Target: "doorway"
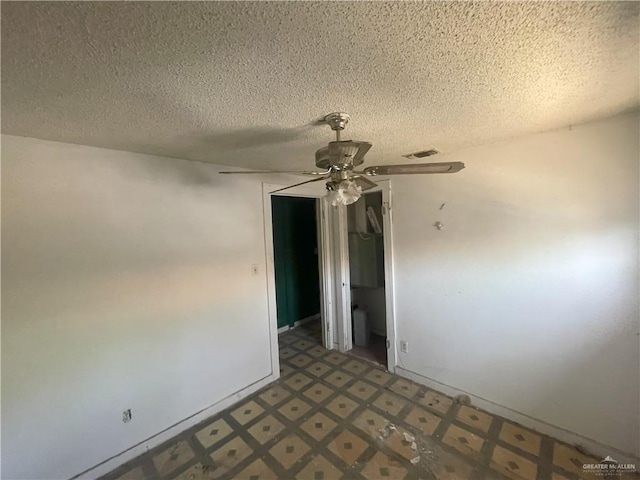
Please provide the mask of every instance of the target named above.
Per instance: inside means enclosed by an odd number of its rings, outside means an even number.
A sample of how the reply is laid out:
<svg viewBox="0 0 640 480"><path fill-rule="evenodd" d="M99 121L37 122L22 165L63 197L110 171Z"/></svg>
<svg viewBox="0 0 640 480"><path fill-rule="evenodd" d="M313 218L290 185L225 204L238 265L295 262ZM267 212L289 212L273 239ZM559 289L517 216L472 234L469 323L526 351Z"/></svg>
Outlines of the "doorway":
<svg viewBox="0 0 640 480"><path fill-rule="evenodd" d="M308 328L320 331L320 293L316 207L316 199L312 198L273 195L271 199L276 303L278 333L303 325Z"/></svg>
<svg viewBox="0 0 640 480"><path fill-rule="evenodd" d="M353 345L351 353L372 362L387 367L387 337L384 242L383 196L381 191L364 194L356 203L347 206L347 218L352 319L351 322Z"/></svg>

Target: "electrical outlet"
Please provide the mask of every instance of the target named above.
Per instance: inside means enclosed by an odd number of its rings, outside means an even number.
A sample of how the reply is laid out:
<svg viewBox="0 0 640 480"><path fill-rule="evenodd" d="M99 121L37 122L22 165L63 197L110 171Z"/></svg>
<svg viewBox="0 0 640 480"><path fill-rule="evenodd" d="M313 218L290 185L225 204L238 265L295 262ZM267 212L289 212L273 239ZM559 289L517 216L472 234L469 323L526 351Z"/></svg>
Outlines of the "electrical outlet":
<svg viewBox="0 0 640 480"><path fill-rule="evenodd" d="M259 271L258 264L252 264L251 269L253 277L254 276L258 275Z"/></svg>
<svg viewBox="0 0 640 480"><path fill-rule="evenodd" d="M123 411L122 416L122 421L125 423L127 423L131 421L132 419L132 414L131 409L126 409L128 410Z"/></svg>
<svg viewBox="0 0 640 480"><path fill-rule="evenodd" d="M400 349L402 353L408 353L408 341L401 340L400 343Z"/></svg>

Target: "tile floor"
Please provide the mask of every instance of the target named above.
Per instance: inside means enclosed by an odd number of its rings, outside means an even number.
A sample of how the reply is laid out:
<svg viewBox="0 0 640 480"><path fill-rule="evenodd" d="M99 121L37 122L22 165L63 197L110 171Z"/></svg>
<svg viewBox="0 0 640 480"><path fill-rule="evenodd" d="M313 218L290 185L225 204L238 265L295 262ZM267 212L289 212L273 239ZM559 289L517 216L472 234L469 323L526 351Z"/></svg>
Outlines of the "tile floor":
<svg viewBox="0 0 640 480"><path fill-rule="evenodd" d="M469 406L460 405L447 396L386 372L356 357L325 350L319 345L320 329L298 327L280 336L281 379L242 401L106 475L103 480L177 479L184 480L227 479L294 479L317 480L360 479L509 479L562 480L599 477L583 476L582 463L596 463L602 459L589 457L554 439Z"/></svg>

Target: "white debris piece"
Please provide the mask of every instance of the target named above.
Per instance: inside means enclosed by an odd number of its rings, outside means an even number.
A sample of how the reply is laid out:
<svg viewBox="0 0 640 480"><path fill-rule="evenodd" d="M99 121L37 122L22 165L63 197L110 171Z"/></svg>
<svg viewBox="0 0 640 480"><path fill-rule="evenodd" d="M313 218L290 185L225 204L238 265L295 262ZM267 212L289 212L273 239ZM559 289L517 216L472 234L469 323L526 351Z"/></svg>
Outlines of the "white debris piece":
<svg viewBox="0 0 640 480"><path fill-rule="evenodd" d="M420 456L413 457L410 461L411 464L415 465L420 462Z"/></svg>
<svg viewBox="0 0 640 480"><path fill-rule="evenodd" d="M413 442L415 441L415 437L412 435L406 432L403 433L404 439L408 442Z"/></svg>

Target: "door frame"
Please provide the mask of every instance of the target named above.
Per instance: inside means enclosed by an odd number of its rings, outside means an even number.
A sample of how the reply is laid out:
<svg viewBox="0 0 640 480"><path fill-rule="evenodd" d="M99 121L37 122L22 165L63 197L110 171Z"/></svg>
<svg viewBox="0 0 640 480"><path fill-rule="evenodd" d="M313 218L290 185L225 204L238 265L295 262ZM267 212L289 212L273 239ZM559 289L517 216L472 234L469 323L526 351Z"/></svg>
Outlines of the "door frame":
<svg viewBox="0 0 640 480"><path fill-rule="evenodd" d="M273 238L272 208L271 195L310 198L317 199L316 208L320 295L320 311L323 336L323 346L328 349L334 349L334 338L333 326L335 322L334 307L334 284L333 265L331 261L333 254L332 242L330 240L332 232L331 217L328 210L329 206L326 197L326 192L306 186L297 187L273 194L271 192L287 186L287 184L262 182L266 269L267 287L267 295L272 373L276 379L280 376L275 275Z"/></svg>
<svg viewBox="0 0 640 480"><path fill-rule="evenodd" d="M391 180L376 180L378 187L370 190L366 193L382 192L383 236L385 284L385 306L387 349L387 371L395 373L398 357L397 358L395 300L395 287L393 265L392 205L391 198ZM347 351L353 348L353 338L351 320L351 314L342 317L342 324L338 327L340 351ZM350 284L348 238L339 244L343 268L346 261L346 289L348 293L347 299L349 300L347 305L350 310L350 294L351 288ZM340 229L347 237L346 208Z"/></svg>
<svg viewBox="0 0 640 480"><path fill-rule="evenodd" d="M317 222L321 318L323 345L328 350L337 348L340 352L347 352L353 348L353 338L351 320L351 297L348 240L347 211L345 206L333 207L329 204L325 191L309 186L300 186L276 194L275 195L313 198L318 199L316 212ZM395 289L393 261L392 208L391 180L376 180L378 187L371 191L381 191L383 198L383 231L385 286L385 307L387 335L387 370L394 374L398 361L398 346L396 340ZM277 317L271 200L271 192L280 188L287 187L286 183L262 183L263 202L268 311L270 330L271 356L272 372L276 379L280 377Z"/></svg>

